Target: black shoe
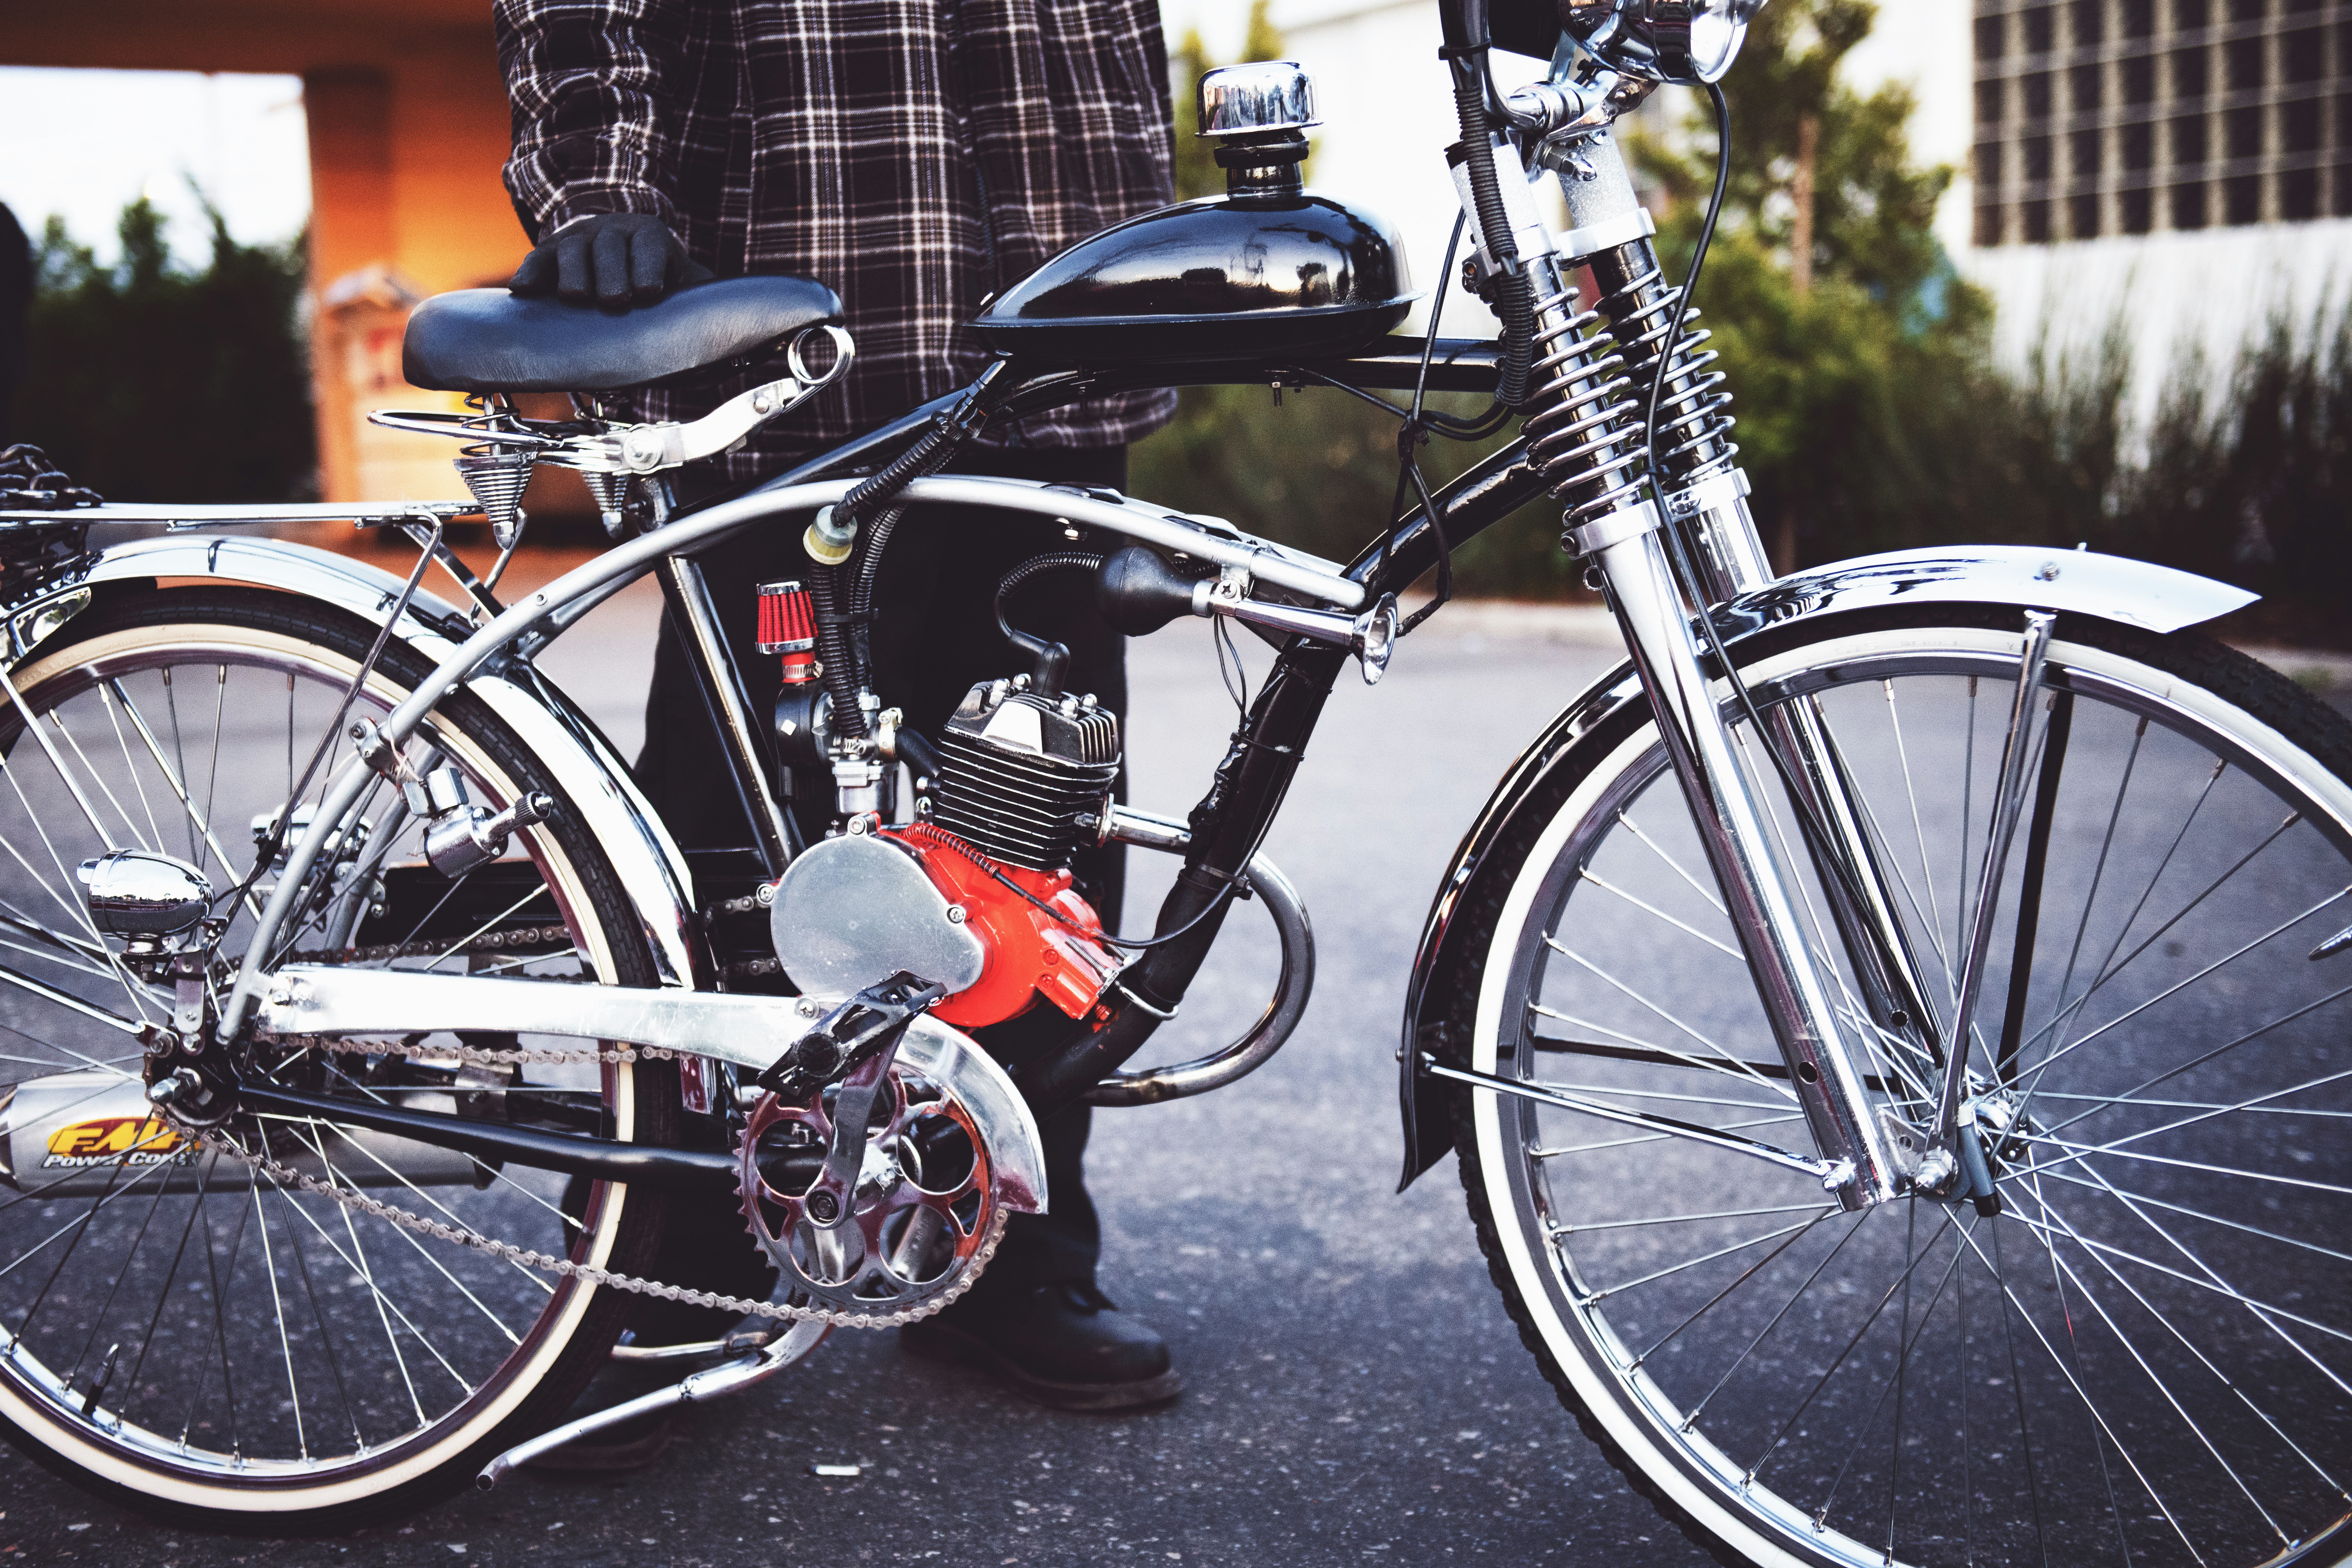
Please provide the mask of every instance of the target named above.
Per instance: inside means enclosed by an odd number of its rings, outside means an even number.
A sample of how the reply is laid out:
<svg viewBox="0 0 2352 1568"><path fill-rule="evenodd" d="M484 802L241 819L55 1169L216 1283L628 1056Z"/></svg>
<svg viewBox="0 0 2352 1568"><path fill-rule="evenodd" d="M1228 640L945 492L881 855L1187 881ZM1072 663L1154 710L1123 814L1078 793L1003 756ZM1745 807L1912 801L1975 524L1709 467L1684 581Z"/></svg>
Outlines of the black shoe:
<svg viewBox="0 0 2352 1568"><path fill-rule="evenodd" d="M1182 1391L1166 1343L1149 1325L1119 1314L1114 1303L1090 1284L1055 1283L967 1299L937 1316L901 1328L900 1343L908 1352L929 1359L979 1367L1041 1403L1062 1409L1094 1411L1121 1410L1167 1403Z"/></svg>

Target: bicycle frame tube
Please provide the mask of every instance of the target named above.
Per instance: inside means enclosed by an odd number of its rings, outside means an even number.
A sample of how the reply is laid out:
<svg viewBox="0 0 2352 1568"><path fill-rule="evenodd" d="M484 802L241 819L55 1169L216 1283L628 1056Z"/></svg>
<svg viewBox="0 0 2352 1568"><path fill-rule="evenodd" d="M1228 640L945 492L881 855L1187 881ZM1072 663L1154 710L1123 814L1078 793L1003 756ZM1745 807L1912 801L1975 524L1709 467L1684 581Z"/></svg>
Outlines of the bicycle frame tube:
<svg viewBox="0 0 2352 1568"><path fill-rule="evenodd" d="M797 848L792 825L778 798L777 774L764 729L752 712L740 670L725 637L699 563L686 555L670 555L657 569L666 604L686 646L707 715L721 742L738 801L753 836L767 877L780 876Z"/></svg>
<svg viewBox="0 0 2352 1568"><path fill-rule="evenodd" d="M1828 1166L1843 1179L1840 1198L1854 1207L1891 1195L1893 1179L1828 1002L1828 990L1798 931L1782 869L1772 860L1760 809L1696 660L1683 608L1653 532L1598 552L1599 563L1732 903L1759 984ZM694 554L741 531L840 500L856 481L845 471L886 459L927 426L924 409L741 495L682 512L568 574L484 625L380 729L395 751L473 669L625 580L660 569L690 626L689 649L728 732L730 758L769 855L790 848L727 642L696 610ZM1349 609L1410 584L1453 549L1545 493L1540 479L1517 443L1482 461L1436 495L1437 520L1413 504L1341 572L1145 504L1001 480L945 477L915 481L906 499L1048 513L1249 568L1268 582ZM1278 808L1344 654L1296 637L1286 647L1201 809L1187 867L1160 919L1162 931L1189 920L1255 843ZM1050 372L1017 378L999 406L1008 418L1126 386L1213 382L1407 387L1419 369L1420 342L1398 338L1349 360ZM1134 977L1153 1007L1118 1007L1112 1020L1026 1074L1024 1089L1043 1110L1080 1095L1138 1048L1183 992L1220 923L1213 915L1183 941L1152 952ZM270 947L292 913L325 836L316 825L290 855L221 1015L224 1032L238 1029L257 1001ZM1491 388L1495 356L1485 345L1446 343L1429 381L1441 391ZM316 821L340 821L373 775L354 762L333 783Z"/></svg>

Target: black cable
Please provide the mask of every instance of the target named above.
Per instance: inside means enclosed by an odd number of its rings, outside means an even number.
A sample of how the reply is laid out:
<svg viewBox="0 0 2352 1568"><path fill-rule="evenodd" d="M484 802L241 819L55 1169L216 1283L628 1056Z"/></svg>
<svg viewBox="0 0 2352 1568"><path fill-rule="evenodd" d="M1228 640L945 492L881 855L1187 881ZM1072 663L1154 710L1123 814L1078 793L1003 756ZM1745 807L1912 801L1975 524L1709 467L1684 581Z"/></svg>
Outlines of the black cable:
<svg viewBox="0 0 2352 1568"><path fill-rule="evenodd" d="M1007 641L1014 641L1017 634L1008 622L1006 602L1019 588L1036 576L1057 570L1099 570L1107 558L1097 553L1074 551L1045 553L1031 558L1016 566L1000 581L993 602L994 613L1000 631Z"/></svg>
<svg viewBox="0 0 2352 1568"><path fill-rule="evenodd" d="M1413 452L1424 425L1426 381L1458 247L1466 224L1467 213L1458 213L1448 244L1415 383L1412 405L1398 436L1400 471L1389 514L1392 521L1403 508L1407 485L1416 493L1439 544L1438 581L1434 598L1402 624L1396 635L1402 637L1415 628L1452 597L1453 581L1450 541L1445 534L1441 516ZM1396 530L1392 521L1383 540L1374 575L1384 570ZM1498 412L1507 421L1510 407L1499 391L1489 417Z"/></svg>
<svg viewBox="0 0 2352 1568"><path fill-rule="evenodd" d="M1766 725L1751 691L1734 666L1713 616L1682 531L1668 520L1664 528L1673 562L1709 650L1789 795L1793 814L1817 857L1857 910L1868 908L1857 873L1822 825L1794 768ZM1717 163L1713 187L1694 257L1658 351L1644 423L1648 476L1662 514L1665 508L1664 480L1657 462L1658 423L1663 392L1679 347L1684 321L1717 225L1727 187L1730 117L1727 100L1719 83L1704 84L1714 110L1718 140Z"/></svg>
<svg viewBox="0 0 2352 1568"><path fill-rule="evenodd" d="M1513 406L1525 399L1533 355L1534 317L1533 284L1519 262L1493 153L1487 100L1494 93L1487 70L1485 40L1481 36L1464 58L1452 59L1454 96L1468 180L1486 250L1496 262L1496 274L1488 289L1490 301L1502 322L1504 352L1498 375L1497 399Z"/></svg>
<svg viewBox="0 0 2352 1568"><path fill-rule="evenodd" d="M1664 507L1664 481L1657 459L1658 423L1663 392L1679 344L1684 322L1717 225L1727 192L1729 153L1729 110L1719 83L1704 84L1715 109L1718 139L1717 163L1711 195L1691 266L1676 299L1666 332L1661 342L1654 372L1644 422L1646 459L1653 487Z"/></svg>
<svg viewBox="0 0 2352 1568"><path fill-rule="evenodd" d="M1439 282L1433 298L1429 325L1423 342L1412 400L1410 417L1417 421L1423 417L1427 378L1432 361L1459 245L1466 224L1466 213L1458 211L1439 275ZM1505 407L1498 397L1496 406Z"/></svg>
<svg viewBox="0 0 2352 1568"><path fill-rule="evenodd" d="M852 615L863 616L872 611L874 593L883 553L895 529L907 512L903 505L885 508L864 532L861 547L862 552L850 606Z"/></svg>
<svg viewBox="0 0 2352 1568"><path fill-rule="evenodd" d="M807 581L814 616L820 678L831 703L830 726L834 735L862 741L871 733L858 697L864 682L859 679L851 630L853 617L844 613L841 602L842 567L813 563Z"/></svg>
<svg viewBox="0 0 2352 1568"><path fill-rule="evenodd" d="M1213 637L1222 682L1236 707L1238 715L1246 720L1248 702L1248 689L1245 666L1242 665L1238 650L1233 647L1228 617L1219 616L1213 620ZM1234 671L1228 672L1228 654Z"/></svg>
<svg viewBox="0 0 2352 1568"><path fill-rule="evenodd" d="M1425 427L1456 441L1478 440L1499 430L1511 416L1512 409L1496 402L1473 420L1462 421L1433 411L1415 415L1350 383L1303 364L1285 368L1284 374L1296 375L1338 389L1374 408L1401 420L1416 420Z"/></svg>

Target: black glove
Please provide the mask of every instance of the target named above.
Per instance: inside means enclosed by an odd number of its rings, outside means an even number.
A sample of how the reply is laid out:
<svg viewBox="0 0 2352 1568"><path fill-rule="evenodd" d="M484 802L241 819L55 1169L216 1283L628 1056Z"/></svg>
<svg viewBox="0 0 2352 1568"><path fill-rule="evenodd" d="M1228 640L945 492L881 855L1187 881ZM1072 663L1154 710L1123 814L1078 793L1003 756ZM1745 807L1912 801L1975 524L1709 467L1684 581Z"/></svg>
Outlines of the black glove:
<svg viewBox="0 0 2352 1568"><path fill-rule="evenodd" d="M716 274L689 257L684 246L660 219L650 215L624 213L593 216L569 223L537 245L507 285L515 295L556 294L568 303L590 302L615 310L655 301L670 289L710 280Z"/></svg>

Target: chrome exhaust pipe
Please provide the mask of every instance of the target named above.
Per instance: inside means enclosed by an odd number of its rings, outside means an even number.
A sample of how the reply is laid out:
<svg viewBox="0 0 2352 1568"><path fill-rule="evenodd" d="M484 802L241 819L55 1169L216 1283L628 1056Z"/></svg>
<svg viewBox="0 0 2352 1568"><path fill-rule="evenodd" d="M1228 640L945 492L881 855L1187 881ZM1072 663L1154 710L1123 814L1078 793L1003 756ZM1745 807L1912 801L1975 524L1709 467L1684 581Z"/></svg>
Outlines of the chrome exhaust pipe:
<svg viewBox="0 0 2352 1568"><path fill-rule="evenodd" d="M0 1184L32 1197L62 1198L92 1196L136 1184L141 1191L152 1194L158 1179L166 1193L195 1192L203 1173L198 1143L155 1110L140 1079L109 1071L80 1069L33 1079L0 1089ZM302 1174L360 1188L480 1184L488 1170L458 1152L363 1129L319 1127L310 1141L289 1141L271 1150L271 1159ZM216 1188L224 1178L216 1174L203 1178Z"/></svg>

